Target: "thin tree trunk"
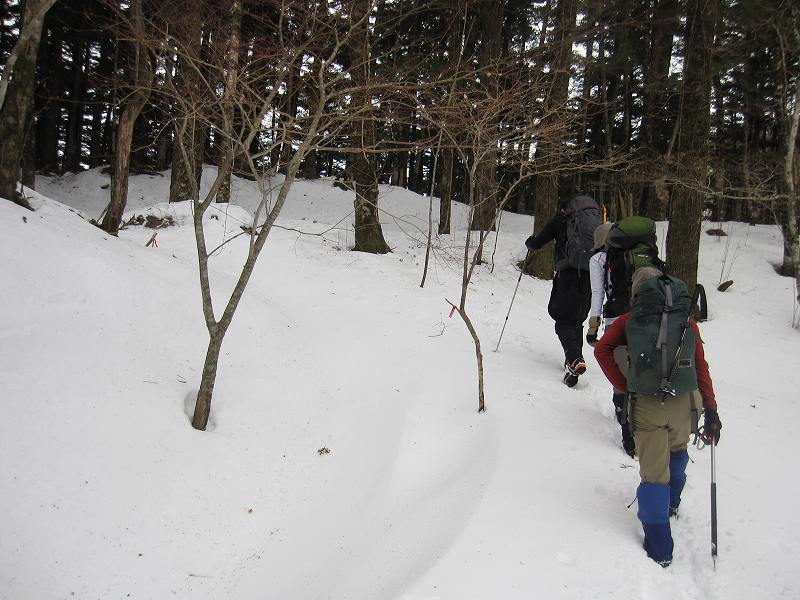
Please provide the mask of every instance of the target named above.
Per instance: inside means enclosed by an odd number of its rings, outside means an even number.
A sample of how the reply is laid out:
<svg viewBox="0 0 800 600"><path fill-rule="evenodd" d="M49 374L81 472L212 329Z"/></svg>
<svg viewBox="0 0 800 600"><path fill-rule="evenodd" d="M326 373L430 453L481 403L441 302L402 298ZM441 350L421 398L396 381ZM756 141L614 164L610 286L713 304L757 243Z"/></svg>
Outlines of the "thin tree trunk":
<svg viewBox="0 0 800 600"><path fill-rule="evenodd" d="M64 156L64 167L66 171L76 172L80 171L83 130L83 125L85 86L85 76L84 69L90 58L89 46L83 38L79 37L73 46L72 79L68 107L67 131Z"/></svg>
<svg viewBox="0 0 800 600"><path fill-rule="evenodd" d="M135 123L150 96L153 73L147 50L138 46L134 48L135 56L133 75L133 91L124 108L117 127L111 190L111 201L100 227L110 233L116 235L120 225L127 201L131 148ZM132 0L130 4L131 21L136 31L141 32L145 26L142 11L142 0Z"/></svg>
<svg viewBox="0 0 800 600"><path fill-rule="evenodd" d="M149 91L142 91L138 98L132 98L124 108L116 132L116 140L114 156L114 163L111 190L111 201L103 220L101 227L109 233L116 234L120 226L122 217L127 203L128 186L131 150L134 126L137 119L149 96Z"/></svg>
<svg viewBox="0 0 800 600"><path fill-rule="evenodd" d="M112 107L115 101L111 95L107 93L95 92L94 101L91 106L91 125L89 135L89 167L94 168L106 163L112 152L108 146L105 131L107 127L106 121L112 121ZM109 37L104 37L96 44L95 49L99 56L97 65L94 72L101 80L109 78L114 71L117 47Z"/></svg>
<svg viewBox="0 0 800 600"><path fill-rule="evenodd" d="M449 148L442 150L442 164L440 184L440 198L439 215L438 234L449 234L451 230L451 213L453 182L454 168L454 151Z"/></svg>
<svg viewBox="0 0 800 600"><path fill-rule="evenodd" d="M292 147L292 135L290 124L296 121L298 106L298 86L301 78L300 69L300 59L291 68L291 73L287 80L285 94L280 117L282 137L279 156L280 166L278 171L285 174L285 166L291 158L293 152Z"/></svg>
<svg viewBox="0 0 800 600"><path fill-rule="evenodd" d="M466 17L465 6L461 0L451 0L450 13L450 29L448 35L448 67L454 79L448 97L448 104L456 92L460 70L462 41L465 35ZM453 196L453 189L454 167L456 156L448 141L447 147L442 150L442 163L440 183L440 200L438 234L449 234L451 230L451 211Z"/></svg>
<svg viewBox="0 0 800 600"><path fill-rule="evenodd" d="M56 26L49 29L39 59L40 80L43 84L44 103L39 113L36 126L36 137L37 165L40 171L46 173L53 173L58 171L59 165L59 127L61 120L58 97L61 93L63 84L62 49L62 29ZM99 102L94 108L100 108ZM52 20L46 19L47 24Z"/></svg>
<svg viewBox="0 0 800 600"><path fill-rule="evenodd" d="M240 0L234 0L231 5L229 13L229 35L227 52L225 57L227 73L225 87L225 96L223 100L223 133L221 145L220 169L225 169L222 173L222 182L216 198L217 203L229 203L231 195L231 174L233 163L232 157L234 153L235 122L234 118L235 110L232 94L237 85L241 37L242 6Z"/></svg>
<svg viewBox="0 0 800 600"><path fill-rule="evenodd" d="M186 96L178 110L177 124L173 141L172 168L169 197L169 202L175 202L198 199L200 179L203 159L206 128L191 112L187 107L198 93L197 74L195 70L198 66L202 43L200 36L195 35L187 42L191 56L180 56L177 62L178 76L182 83L182 91Z"/></svg>
<svg viewBox="0 0 800 600"><path fill-rule="evenodd" d="M412 153L407 150L400 150L394 154L395 157L392 172L392 185L399 187L408 188L409 179L408 174ZM396 137L400 147L404 144L410 144L412 127L409 122L401 122L397 127L397 132ZM401 120L405 119L409 121L412 117L410 112L405 111L401 108L399 111Z"/></svg>
<svg viewBox="0 0 800 600"><path fill-rule="evenodd" d="M470 229L477 231L487 231L495 219L498 208L497 169L497 139L492 139L495 132L491 126L488 139L483 139L478 142L479 162L476 177L475 209ZM481 0L478 4L481 28L481 38L479 54L479 63L486 81L487 94L495 98L499 92L499 82L496 63L500 58L502 39L503 0Z"/></svg>
<svg viewBox="0 0 800 600"><path fill-rule="evenodd" d="M205 430L210 416L210 412L211 402L215 385L220 354L224 333L217 335L211 334L203 366L201 378L201 384L197 396L192 422L192 427L198 430Z"/></svg>
<svg viewBox="0 0 800 600"><path fill-rule="evenodd" d="M313 140L308 152L305 157L301 166L301 173L303 178L307 180L314 180L319 178L320 174L320 153L317 149L318 139ZM306 86L305 90L307 97L308 106L314 105L318 102L318 98L316 97L317 91L314 86Z"/></svg>
<svg viewBox="0 0 800 600"><path fill-rule="evenodd" d="M594 59L594 37L593 33L596 23L594 16L594 7L588 2L586 21L584 25L586 32L584 39L586 50L586 55L583 61L584 65L581 96L581 118L577 128L577 142L580 150L583 154L587 154L589 133L589 104L591 99L592 79L592 67ZM577 189L583 189L584 170L577 173Z"/></svg>
<svg viewBox="0 0 800 600"><path fill-rule="evenodd" d="M467 328L473 341L475 349L478 375L478 412L485 412L486 408L485 403L485 378L481 345L480 339L475 328L462 303L462 307L459 308L459 313Z"/></svg>

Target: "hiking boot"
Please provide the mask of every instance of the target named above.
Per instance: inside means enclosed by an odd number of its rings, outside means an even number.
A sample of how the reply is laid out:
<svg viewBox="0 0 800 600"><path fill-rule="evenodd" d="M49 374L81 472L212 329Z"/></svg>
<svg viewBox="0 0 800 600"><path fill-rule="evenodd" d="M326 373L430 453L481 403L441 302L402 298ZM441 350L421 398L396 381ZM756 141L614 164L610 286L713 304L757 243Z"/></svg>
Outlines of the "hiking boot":
<svg viewBox="0 0 800 600"><path fill-rule="evenodd" d="M625 452L633 459L636 455L635 442L633 436L631 435L627 422L621 426L622 438L622 445Z"/></svg>
<svg viewBox="0 0 800 600"><path fill-rule="evenodd" d="M587 367L583 357L578 357L571 363L570 367L573 372L577 375L581 375L585 373L587 369Z"/></svg>
<svg viewBox="0 0 800 600"><path fill-rule="evenodd" d="M574 372L569 364L565 360L564 366L563 383L568 387L573 387L577 384L578 380L578 375Z"/></svg>
<svg viewBox="0 0 800 600"><path fill-rule="evenodd" d="M563 379L564 384L569 387L573 387L577 384L579 376L586 372L586 365L582 358L578 357L570 365L566 360L564 364L565 368Z"/></svg>
<svg viewBox="0 0 800 600"><path fill-rule="evenodd" d="M629 442L623 439L623 448L626 454L631 458L636 458L636 450L635 445L632 440Z"/></svg>
<svg viewBox="0 0 800 600"><path fill-rule="evenodd" d="M646 540L643 544L643 548L651 559L657 564L663 568L667 568L671 565L672 559L659 560L651 556L650 552L648 548Z"/></svg>

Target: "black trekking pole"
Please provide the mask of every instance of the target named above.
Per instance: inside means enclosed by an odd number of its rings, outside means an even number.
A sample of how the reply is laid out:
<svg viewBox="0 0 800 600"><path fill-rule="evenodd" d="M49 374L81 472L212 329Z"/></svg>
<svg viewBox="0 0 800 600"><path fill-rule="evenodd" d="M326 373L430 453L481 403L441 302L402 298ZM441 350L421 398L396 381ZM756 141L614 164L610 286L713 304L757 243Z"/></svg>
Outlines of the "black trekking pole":
<svg viewBox="0 0 800 600"><path fill-rule="evenodd" d="M521 267L519 276L506 317L495 350L497 352L510 314L513 303L520 285L521 279L524 273L524 269L530 254L530 250L529 249Z"/></svg>
<svg viewBox="0 0 800 600"><path fill-rule="evenodd" d="M716 442L712 437L711 446L711 482L710 487L711 509L711 552L714 571L716 567L717 549L717 515L716 492L715 450Z"/></svg>
<svg viewBox="0 0 800 600"><path fill-rule="evenodd" d="M687 330L689 329L691 320L700 295L700 289L697 285L691 299L691 308L684 323L683 321L680 339L674 355L672 365L668 374L662 381L662 401L668 396L676 396L675 390L671 389L671 382L676 372L680 356L685 342Z"/></svg>

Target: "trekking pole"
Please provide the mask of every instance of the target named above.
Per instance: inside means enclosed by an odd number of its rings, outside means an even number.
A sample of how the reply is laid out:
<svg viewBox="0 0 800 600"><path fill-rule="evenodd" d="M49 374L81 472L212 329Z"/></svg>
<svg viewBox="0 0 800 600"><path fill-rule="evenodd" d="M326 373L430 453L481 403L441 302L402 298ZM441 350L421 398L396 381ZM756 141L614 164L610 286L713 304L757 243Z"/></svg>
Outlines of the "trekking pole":
<svg viewBox="0 0 800 600"><path fill-rule="evenodd" d="M711 552L714 571L716 568L717 546L717 517L716 494L716 480L715 457L715 450L716 442L712 438L711 447L711 481L710 488L711 510Z"/></svg>
<svg viewBox="0 0 800 600"><path fill-rule="evenodd" d="M496 353L498 351L499 347L511 310L516 295L524 272L524 268L530 254L530 250L528 250L521 269L520 270L520 274L517 282L515 288L509 308L502 328L501 333L496 346L495 351Z"/></svg>

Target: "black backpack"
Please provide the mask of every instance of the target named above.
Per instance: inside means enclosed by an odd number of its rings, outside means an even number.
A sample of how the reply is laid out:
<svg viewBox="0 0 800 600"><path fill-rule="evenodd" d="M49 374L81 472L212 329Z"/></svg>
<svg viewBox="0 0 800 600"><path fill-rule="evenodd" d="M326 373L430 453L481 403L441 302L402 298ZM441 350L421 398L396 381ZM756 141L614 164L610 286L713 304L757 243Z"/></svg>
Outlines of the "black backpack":
<svg viewBox="0 0 800 600"><path fill-rule="evenodd" d="M556 270L562 270L568 268L587 270L594 243L593 237L595 228L603 223L601 211L595 200L587 196L576 196L567 203L565 212L566 238L565 257L556 262Z"/></svg>
<svg viewBox="0 0 800 600"><path fill-rule="evenodd" d="M604 317L617 317L630 310L630 293L633 273L638 267L650 266L666 272L666 264L658 258L655 221L646 217L632 216L617 221L610 230L606 241L605 282L606 302L604 306Z"/></svg>

